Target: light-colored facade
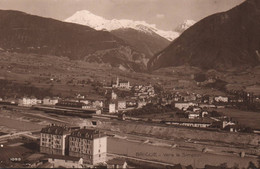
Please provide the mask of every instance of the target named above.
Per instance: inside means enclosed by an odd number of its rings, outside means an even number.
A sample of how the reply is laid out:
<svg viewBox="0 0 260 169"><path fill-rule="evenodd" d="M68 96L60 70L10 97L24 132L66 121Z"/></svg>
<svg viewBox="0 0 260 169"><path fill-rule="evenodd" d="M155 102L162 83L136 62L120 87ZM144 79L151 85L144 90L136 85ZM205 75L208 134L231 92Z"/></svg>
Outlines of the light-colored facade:
<svg viewBox="0 0 260 169"><path fill-rule="evenodd" d="M35 98L22 97L24 98L20 99L19 98L19 102L18 105L21 106L31 107L32 105L36 105L37 103L37 99Z"/></svg>
<svg viewBox="0 0 260 169"><path fill-rule="evenodd" d="M69 132L67 128L60 126L49 126L45 128L44 127L41 131L40 142L40 152L43 153L59 155L65 155L66 143L67 136L69 135Z"/></svg>
<svg viewBox="0 0 260 169"><path fill-rule="evenodd" d="M111 99L114 100L118 99L117 98L117 95L113 90L111 94Z"/></svg>
<svg viewBox="0 0 260 169"><path fill-rule="evenodd" d="M58 98L51 98L53 99L46 97L48 98L44 98L43 101L43 105L54 105L58 103Z"/></svg>
<svg viewBox="0 0 260 169"><path fill-rule="evenodd" d="M228 97L220 96L218 96L214 98L216 102L228 102Z"/></svg>
<svg viewBox="0 0 260 169"><path fill-rule="evenodd" d="M197 106L198 104L190 102L178 102L180 103L175 103L175 107L181 110L186 110L191 106Z"/></svg>
<svg viewBox="0 0 260 169"><path fill-rule="evenodd" d="M65 156L51 156L53 157L48 157L48 162L52 164L53 168L63 167L68 168L83 168L83 160L82 158L78 158Z"/></svg>
<svg viewBox="0 0 260 169"><path fill-rule="evenodd" d="M195 119L200 117L200 114L195 112L192 112L188 114L188 118L191 119Z"/></svg>
<svg viewBox="0 0 260 169"><path fill-rule="evenodd" d="M82 157L84 161L84 163L92 165L96 165L96 164L105 162L106 160L107 154L106 156L107 150L107 137L101 134L98 130L92 129L81 129L71 133L69 137L69 156L78 157Z"/></svg>
<svg viewBox="0 0 260 169"><path fill-rule="evenodd" d="M116 105L115 103L110 103L109 106L109 113L116 113L117 112Z"/></svg>

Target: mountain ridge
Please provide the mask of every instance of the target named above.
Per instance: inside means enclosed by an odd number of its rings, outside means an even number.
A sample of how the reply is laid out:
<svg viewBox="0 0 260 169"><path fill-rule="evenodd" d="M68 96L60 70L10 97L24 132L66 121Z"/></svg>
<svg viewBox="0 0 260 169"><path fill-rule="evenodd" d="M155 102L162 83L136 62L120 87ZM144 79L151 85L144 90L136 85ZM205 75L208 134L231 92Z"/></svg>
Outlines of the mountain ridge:
<svg viewBox="0 0 260 169"><path fill-rule="evenodd" d="M148 63L148 68L151 70L155 70L163 67L178 66L187 64L205 69L215 68L224 69L230 67L236 67L244 65L254 66L259 65L260 58L259 54L260 48L260 2L256 0L248 0L226 12L214 14L203 19L195 24L185 31L181 36L176 39L166 48L153 57Z"/></svg>
<svg viewBox="0 0 260 169"><path fill-rule="evenodd" d="M123 40L106 31L97 31L94 29L86 26L64 22L53 19L28 14L23 12L11 10L0 10L0 34L2 35L0 39L0 47L3 51L22 53L32 53L46 55L64 56L74 60L82 60L90 62L96 62L107 63L113 66L118 67L122 66L129 70L142 71L146 69L144 60L145 58L144 54L137 51ZM98 57L94 57L98 54Z"/></svg>
<svg viewBox="0 0 260 169"><path fill-rule="evenodd" d="M150 33L154 32L166 39L170 41L171 41L178 37L179 33L177 32L160 30L153 24L149 24L144 21L136 21L124 19L116 19L108 20L102 17L95 15L92 13L86 10L81 10L83 11L78 11L74 14L65 20L66 22L70 22L88 26L94 29L99 30L103 30L112 31L118 29L126 28L130 28L145 32L146 33Z"/></svg>

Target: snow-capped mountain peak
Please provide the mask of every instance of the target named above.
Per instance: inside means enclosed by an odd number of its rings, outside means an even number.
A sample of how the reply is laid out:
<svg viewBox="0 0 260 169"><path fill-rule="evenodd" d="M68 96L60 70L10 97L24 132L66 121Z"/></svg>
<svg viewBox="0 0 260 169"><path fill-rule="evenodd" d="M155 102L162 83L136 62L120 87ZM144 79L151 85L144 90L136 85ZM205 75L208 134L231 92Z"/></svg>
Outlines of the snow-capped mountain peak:
<svg viewBox="0 0 260 169"><path fill-rule="evenodd" d="M183 23L176 27L175 31L181 33L182 33L197 22L193 21L195 20L185 20Z"/></svg>
<svg viewBox="0 0 260 169"><path fill-rule="evenodd" d="M95 15L92 13L86 10L82 10L77 12L73 15L65 20L66 22L70 22L88 26L97 30L105 30L110 31L125 28L131 28L140 31L144 31L142 32L153 34L151 33L156 33L161 36L171 41L178 37L179 33L171 31L167 31L161 30L156 28L156 25L152 24L149 24L144 21L136 21L124 19L117 20L117 19L108 20L102 17Z"/></svg>

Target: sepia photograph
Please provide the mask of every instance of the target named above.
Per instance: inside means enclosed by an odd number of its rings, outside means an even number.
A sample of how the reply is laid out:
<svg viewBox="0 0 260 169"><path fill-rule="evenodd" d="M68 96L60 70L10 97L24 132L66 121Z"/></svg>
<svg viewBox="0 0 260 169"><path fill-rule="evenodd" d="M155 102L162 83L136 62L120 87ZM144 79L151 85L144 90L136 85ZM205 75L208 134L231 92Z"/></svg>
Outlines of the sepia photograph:
<svg viewBox="0 0 260 169"><path fill-rule="evenodd" d="M104 169L260 169L260 0L0 0L0 168L89 168Z"/></svg>

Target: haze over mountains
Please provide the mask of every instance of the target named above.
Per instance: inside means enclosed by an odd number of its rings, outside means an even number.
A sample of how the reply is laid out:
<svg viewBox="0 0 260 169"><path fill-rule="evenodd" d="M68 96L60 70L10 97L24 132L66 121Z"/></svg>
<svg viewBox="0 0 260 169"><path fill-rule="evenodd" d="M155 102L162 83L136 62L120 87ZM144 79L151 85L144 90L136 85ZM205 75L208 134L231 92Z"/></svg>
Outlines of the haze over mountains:
<svg viewBox="0 0 260 169"><path fill-rule="evenodd" d="M260 59L260 0L248 0L240 5L226 12L215 14L205 18L188 29L178 38L174 41L165 49L156 55L149 61L148 66L150 70L154 70L165 67L178 66L187 64L205 69L218 68L224 69L233 67L248 66L254 66L259 65Z"/></svg>

